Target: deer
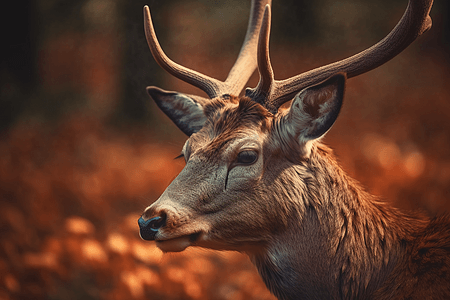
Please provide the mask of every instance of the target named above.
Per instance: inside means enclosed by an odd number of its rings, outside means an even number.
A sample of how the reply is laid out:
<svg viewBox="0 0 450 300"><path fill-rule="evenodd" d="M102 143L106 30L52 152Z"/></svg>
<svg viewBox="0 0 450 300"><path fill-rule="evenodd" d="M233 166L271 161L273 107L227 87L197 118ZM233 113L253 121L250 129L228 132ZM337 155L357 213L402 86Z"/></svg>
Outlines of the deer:
<svg viewBox="0 0 450 300"><path fill-rule="evenodd" d="M147 87L147 92L157 105L188 138L180 152L186 165L156 201L147 207L138 221L141 239L152 241L164 252L179 252L193 246L211 249L238 251L247 255L255 266L268 289L280 300L297 299L450 299L450 221L447 215L431 217L418 213L406 213L372 195L341 169L333 153L321 140L335 122L341 110L347 79L360 75L380 66L396 56L432 26L430 12L433 0L411 0L399 22L387 36L371 47L347 58L283 80L275 80L269 54L269 44L271 17L271 0L252 0L250 16L244 42L235 63L224 82L178 64L166 56L157 39L148 6L144 7L144 26L148 45L156 62L170 74L204 91L208 97L168 91L153 86ZM243 89L256 68L259 74L257 87Z"/></svg>

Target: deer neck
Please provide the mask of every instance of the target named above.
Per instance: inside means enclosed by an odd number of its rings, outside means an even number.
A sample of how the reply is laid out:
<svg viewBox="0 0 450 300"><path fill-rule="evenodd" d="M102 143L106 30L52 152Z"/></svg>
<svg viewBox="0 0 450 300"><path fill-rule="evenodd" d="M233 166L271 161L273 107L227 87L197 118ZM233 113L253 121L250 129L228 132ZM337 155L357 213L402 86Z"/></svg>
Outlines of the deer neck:
<svg viewBox="0 0 450 300"><path fill-rule="evenodd" d="M249 254L252 260L269 289L280 299L326 299L363 298L378 289L396 266L403 262L407 250L405 244L414 231L426 225L417 219L400 214L396 209L388 206L364 191L357 182L347 176L337 164L328 149L318 147L312 155L307 168L292 167L292 176L298 175L299 185L292 184L293 188L303 185L305 189L297 199L290 198L295 192L288 192L285 196L293 207L286 228L274 237L261 252ZM314 172L313 180L304 180L307 170Z"/></svg>

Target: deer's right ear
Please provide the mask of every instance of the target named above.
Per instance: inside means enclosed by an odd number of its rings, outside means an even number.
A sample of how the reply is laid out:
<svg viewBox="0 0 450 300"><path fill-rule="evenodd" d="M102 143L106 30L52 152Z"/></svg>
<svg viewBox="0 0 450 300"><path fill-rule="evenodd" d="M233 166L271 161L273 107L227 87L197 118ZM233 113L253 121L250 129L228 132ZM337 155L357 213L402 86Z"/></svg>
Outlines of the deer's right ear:
<svg viewBox="0 0 450 300"><path fill-rule="evenodd" d="M198 131L202 128L206 120L203 107L207 100L203 97L190 95L168 91L152 86L147 88L147 92L156 103L161 110L172 120L179 129L189 136Z"/></svg>
<svg viewBox="0 0 450 300"><path fill-rule="evenodd" d="M305 89L298 93L292 102L289 112L285 117L284 123L289 135L294 136L301 146L306 146L309 141L321 138L332 126L337 118L341 108L344 94L346 75L343 73L338 73L323 82Z"/></svg>

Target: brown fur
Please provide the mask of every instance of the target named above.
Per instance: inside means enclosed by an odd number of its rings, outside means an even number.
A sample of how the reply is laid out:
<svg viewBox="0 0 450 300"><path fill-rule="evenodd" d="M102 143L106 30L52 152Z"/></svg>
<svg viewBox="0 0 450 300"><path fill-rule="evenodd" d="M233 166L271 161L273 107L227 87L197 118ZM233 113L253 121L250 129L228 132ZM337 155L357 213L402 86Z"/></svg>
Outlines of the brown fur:
<svg viewBox="0 0 450 300"><path fill-rule="evenodd" d="M261 130L266 131L268 125L267 122L267 117L273 115L260 105L254 102L249 98L246 97L240 98L234 96L230 96L230 99L225 101L223 100L217 99L208 104L205 108L205 115L207 116L207 120L205 126L208 130L208 135L211 140L204 152L215 157L227 143L235 138L238 133L246 132L247 128L248 128L261 126Z"/></svg>
<svg viewBox="0 0 450 300"><path fill-rule="evenodd" d="M448 218L443 217L430 220L420 215L407 215L370 195L341 169L329 148L314 140L308 157L285 132L284 113L273 115L260 105L245 98L233 98L229 100L214 100L204 108L207 119L202 129L190 137L186 152L193 152L196 159L188 164L157 202L145 211L150 217L158 213L158 206L169 200L177 205L173 218L166 205L167 231L174 235L182 229L188 233L202 231L202 223L196 224L197 218L209 220L208 239L203 241L200 234L190 235L192 245L216 249L238 250L247 253L256 266L268 288L280 299L450 299L450 223ZM225 178L224 188L208 182L223 177L218 172L212 180L207 178L222 168L224 152L234 140L256 133L263 138L262 153L263 165L260 177L248 182L242 187L228 189Z"/></svg>
<svg viewBox="0 0 450 300"><path fill-rule="evenodd" d="M406 215L364 191L358 183L347 175L336 162L331 150L322 144L316 142L309 159L304 160L294 147L288 147L282 151L283 158L290 160L297 157L288 178L275 171L274 165L280 161L270 161L266 162L267 173L273 173L270 182L287 181L278 183L285 195L277 195L279 211L276 216L280 220L286 218L279 226L292 226L291 218L305 219L316 218L327 237L325 244L331 258L327 258L332 266L325 270L314 271L332 273L339 286L335 293L326 296L338 299L425 299L433 294L433 299L445 299L450 297L450 224L448 218L443 217L430 220L420 215ZM243 98L237 108L215 115L210 121L215 133L215 137L209 146L211 150L216 148L220 143L232 138L236 131L262 124L271 124L271 135L272 139L278 139L282 134L277 131L279 118L275 118L258 105ZM258 256L250 254L269 288L281 299L297 299L303 293L294 286L289 286L286 275L280 275L278 280L274 274L284 273L288 274L293 271L278 270L276 264ZM303 203L285 200L301 196ZM305 293L305 297L313 299L319 296ZM266 146L272 149L266 151L273 152L272 140ZM305 186L302 195L297 195L301 186ZM294 296L289 295L284 291L296 291ZM291 245L295 248L303 246ZM287 285L284 289L281 285Z"/></svg>
<svg viewBox="0 0 450 300"><path fill-rule="evenodd" d="M313 189L317 189L323 202L328 197L328 208L325 212L317 213L323 224L331 230L334 240L330 239L330 246L337 245L335 253L336 262L339 267L340 298L347 299L426 299L432 295L432 299L446 299L450 297L450 221L445 217L428 220L425 216L404 214L387 204L378 200L363 190L358 183L346 175L338 165L328 149L319 144L313 151L312 159L308 162L310 170L314 170L314 177L322 187L311 184ZM319 212L321 206L312 201L315 211Z"/></svg>

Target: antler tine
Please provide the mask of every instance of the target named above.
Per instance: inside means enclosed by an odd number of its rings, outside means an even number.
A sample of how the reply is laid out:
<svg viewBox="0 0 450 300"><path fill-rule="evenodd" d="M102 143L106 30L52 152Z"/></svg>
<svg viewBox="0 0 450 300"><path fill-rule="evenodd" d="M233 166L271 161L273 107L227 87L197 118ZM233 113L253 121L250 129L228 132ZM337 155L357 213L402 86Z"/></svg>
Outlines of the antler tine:
<svg viewBox="0 0 450 300"><path fill-rule="evenodd" d="M279 107L284 103L292 99L296 93L305 87L319 83L336 73L341 72L347 73L348 78L354 77L369 71L383 64L393 58L408 46L419 36L431 28L432 22L429 13L434 0L410 0L406 10L401 19L392 31L383 39L371 47L346 59L324 66L320 67L296 76L280 81L274 80L270 95L266 96L264 106L273 113L276 113Z"/></svg>
<svg viewBox="0 0 450 300"><path fill-rule="evenodd" d="M257 66L256 59L258 36L265 4L271 3L271 0L252 0L250 17L244 42L241 48L239 55L226 80L223 82L180 65L169 59L163 51L157 39L152 22L149 7L144 5L144 13L145 33L149 47L156 61L161 67L174 76L197 87L206 92L211 99L226 94L238 95L245 85L253 73Z"/></svg>
<svg viewBox="0 0 450 300"><path fill-rule="evenodd" d="M258 65L258 69L260 77L257 87L253 89L250 88L246 89L246 96L252 99L256 102L264 105L266 100L270 96L274 81L274 75L270 60L269 51L270 28L271 22L271 14L270 5L266 5L263 19L259 36L257 57Z"/></svg>
<svg viewBox="0 0 450 300"><path fill-rule="evenodd" d="M147 42L152 54L158 64L170 74L186 82L197 87L206 92L206 93L211 99L218 96L224 88L224 84L220 81L180 65L169 59L163 51L157 39L154 29L149 8L146 4L144 7L144 23Z"/></svg>
<svg viewBox="0 0 450 300"><path fill-rule="evenodd" d="M251 9L249 21L245 38L238 57L234 65L230 71L225 83L229 86L230 94L238 95L242 90L253 73L257 66L257 51L259 40L259 34L265 9L266 6L271 4L272 0L253 0L251 4Z"/></svg>

